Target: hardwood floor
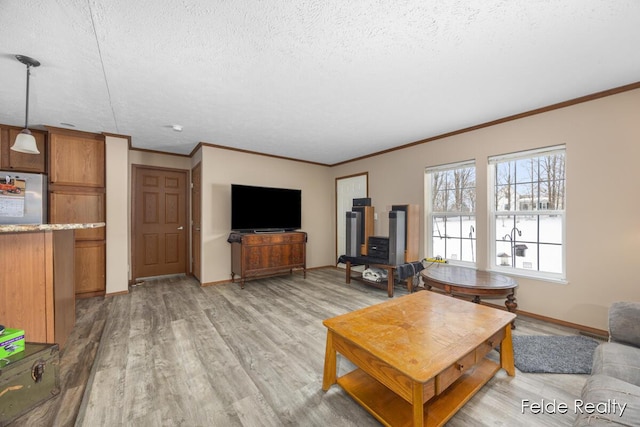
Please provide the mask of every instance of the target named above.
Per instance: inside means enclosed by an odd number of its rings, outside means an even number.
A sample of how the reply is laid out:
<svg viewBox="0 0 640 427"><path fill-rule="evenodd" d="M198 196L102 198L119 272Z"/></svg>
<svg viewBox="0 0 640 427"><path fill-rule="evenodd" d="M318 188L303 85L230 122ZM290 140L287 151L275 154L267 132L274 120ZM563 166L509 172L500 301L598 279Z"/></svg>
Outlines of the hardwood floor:
<svg viewBox="0 0 640 427"><path fill-rule="evenodd" d="M77 397L82 394L76 380L67 382L62 394L75 396L75 400L59 405L58 415L38 425L109 426L131 425L142 426L376 426L381 425L335 384L326 394L321 389L326 333L322 319L388 300L386 292L357 282L344 284L344 272L331 269L309 270L306 280L299 274L248 281L244 290L237 284L225 284L202 288L192 278L180 277L151 280L131 289L130 294L97 300L93 309L80 314L74 335L85 336L105 325L81 405ZM522 414L522 400L566 402L571 408L586 379L587 375L527 374L519 372L512 378L501 371L449 421L448 426L571 425L575 417L572 410L565 414ZM514 334L573 334L577 332L538 321L519 318ZM73 341L65 351L68 377L88 367L76 354L92 352L74 347L96 345L89 339ZM350 362L338 355L339 375L354 368ZM407 292L399 285L395 291L397 297ZM94 325L86 325L91 322L85 314L97 319Z"/></svg>

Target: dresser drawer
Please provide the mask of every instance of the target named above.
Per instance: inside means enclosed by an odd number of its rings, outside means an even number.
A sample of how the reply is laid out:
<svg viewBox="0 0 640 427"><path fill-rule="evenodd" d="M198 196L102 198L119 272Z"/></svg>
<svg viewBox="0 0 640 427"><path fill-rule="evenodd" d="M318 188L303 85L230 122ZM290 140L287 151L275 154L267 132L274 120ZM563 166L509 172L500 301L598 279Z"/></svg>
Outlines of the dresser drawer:
<svg viewBox="0 0 640 427"><path fill-rule="evenodd" d="M256 234L246 235L242 237L243 244L248 245L280 244L297 243L301 243L305 242L305 233L275 233L273 234Z"/></svg>

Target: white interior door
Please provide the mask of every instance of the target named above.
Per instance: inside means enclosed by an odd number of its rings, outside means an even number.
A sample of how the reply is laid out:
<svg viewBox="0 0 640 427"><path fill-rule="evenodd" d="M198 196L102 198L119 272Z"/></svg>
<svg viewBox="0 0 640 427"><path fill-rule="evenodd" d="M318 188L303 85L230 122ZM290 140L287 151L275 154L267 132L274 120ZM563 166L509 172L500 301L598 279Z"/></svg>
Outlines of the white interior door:
<svg viewBox="0 0 640 427"><path fill-rule="evenodd" d="M362 198L367 197L368 193L368 176L365 172L365 174L340 178L336 178L336 235L337 249L336 258L345 253L346 247L346 212L351 211L352 203L354 198Z"/></svg>

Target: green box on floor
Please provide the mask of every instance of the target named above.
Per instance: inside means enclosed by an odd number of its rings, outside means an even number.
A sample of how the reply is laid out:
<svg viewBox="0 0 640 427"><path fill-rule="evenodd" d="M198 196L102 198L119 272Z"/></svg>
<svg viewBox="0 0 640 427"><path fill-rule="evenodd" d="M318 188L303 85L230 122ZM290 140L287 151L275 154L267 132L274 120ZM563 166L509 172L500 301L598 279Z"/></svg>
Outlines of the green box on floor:
<svg viewBox="0 0 640 427"><path fill-rule="evenodd" d="M25 335L24 330L16 329L6 328L0 337L0 358L4 358L20 352L24 351L25 347Z"/></svg>

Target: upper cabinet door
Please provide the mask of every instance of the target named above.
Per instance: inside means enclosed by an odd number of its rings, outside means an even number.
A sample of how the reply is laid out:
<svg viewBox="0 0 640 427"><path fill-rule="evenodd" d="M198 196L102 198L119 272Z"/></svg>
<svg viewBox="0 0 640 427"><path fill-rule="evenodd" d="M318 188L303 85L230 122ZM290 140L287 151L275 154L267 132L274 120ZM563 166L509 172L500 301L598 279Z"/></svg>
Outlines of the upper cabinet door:
<svg viewBox="0 0 640 427"><path fill-rule="evenodd" d="M61 134L50 132L49 137L49 153L50 157L49 180L51 184L90 187L105 187L105 147L104 138L100 135L77 135Z"/></svg>
<svg viewBox="0 0 640 427"><path fill-rule="evenodd" d="M10 150L10 148L21 130L16 128L1 127L0 130L0 138L1 142L0 153L0 168L4 170L12 170L24 172L41 173L45 173L46 133L38 131L31 131L36 140L36 145L41 154L27 154Z"/></svg>

